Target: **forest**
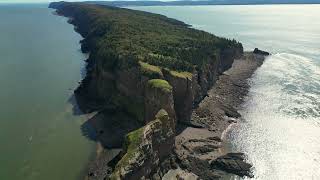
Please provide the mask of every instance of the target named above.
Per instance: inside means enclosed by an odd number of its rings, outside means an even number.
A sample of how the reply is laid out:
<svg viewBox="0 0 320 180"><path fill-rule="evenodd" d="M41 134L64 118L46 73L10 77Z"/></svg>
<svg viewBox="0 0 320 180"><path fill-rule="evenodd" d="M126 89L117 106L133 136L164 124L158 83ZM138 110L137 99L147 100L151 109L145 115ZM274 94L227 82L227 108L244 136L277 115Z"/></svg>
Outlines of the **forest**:
<svg viewBox="0 0 320 180"><path fill-rule="evenodd" d="M69 19L77 27L77 23L81 23L81 29L75 29L86 38L82 42L82 49L85 52L90 50L91 57L95 59L100 59L101 65L108 70L113 70L117 68L129 68L133 66L138 66L139 62L143 62L160 67L178 71L186 71L191 72L196 68L200 68L211 60L215 60L222 50L232 48L242 48L242 44L234 40L230 40L216 36L206 32L194 29L190 26L180 21L169 18L162 15L116 7L91 5L82 3L66 3L60 4L58 3L51 6L61 6L58 11L69 12L68 16L76 18L79 20ZM72 12L67 10L72 8Z"/></svg>

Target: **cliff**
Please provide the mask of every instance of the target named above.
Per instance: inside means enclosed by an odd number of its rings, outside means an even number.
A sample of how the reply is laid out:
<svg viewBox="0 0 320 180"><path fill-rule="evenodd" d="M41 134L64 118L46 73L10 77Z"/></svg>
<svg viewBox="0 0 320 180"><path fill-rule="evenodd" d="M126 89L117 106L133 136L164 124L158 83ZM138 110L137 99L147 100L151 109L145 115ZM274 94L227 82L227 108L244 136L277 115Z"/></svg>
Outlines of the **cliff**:
<svg viewBox="0 0 320 180"><path fill-rule="evenodd" d="M154 120L150 121L148 124L143 127L128 134L126 137L124 149L121 160L117 163L113 172L110 177L112 179L142 179L149 178L158 171L160 163L170 154L174 144L175 131L174 126L174 120L170 118L168 114L165 110L161 109L156 115Z"/></svg>
<svg viewBox="0 0 320 180"><path fill-rule="evenodd" d="M75 30L85 38L81 42L83 52L90 53L87 68L87 75L76 92L77 98L81 103L83 111L89 112L112 105L119 107L129 112L139 120L144 121L144 110L143 106L146 82L153 78L163 79L179 84L173 85L175 108L179 113L182 104L188 107L186 111L204 97L208 89L213 85L219 74L231 67L234 58L242 56L243 49L240 43L215 36L206 32L193 29L182 22L159 15L144 12L105 6L98 6L79 3L59 3L49 5L57 9L57 13L69 17L69 22L75 25ZM178 120L186 121L190 118L178 114Z"/></svg>
<svg viewBox="0 0 320 180"><path fill-rule="evenodd" d="M242 56L243 50L241 43L212 35L206 32L194 29L182 22L160 15L144 12L113 7L74 3L61 2L49 4L51 8L57 9L57 14L68 17L69 21L84 38L81 42L83 52L89 54L86 67L87 75L75 92L76 98L81 109L85 112L89 112L110 109L130 114L132 121L144 122L145 126L127 135L124 148L111 176L117 179L132 179L141 178L150 175L154 172L165 157L169 156L174 144L175 127L177 123L190 124L192 109L207 95L207 91L214 85L219 75L231 67L234 59Z"/></svg>

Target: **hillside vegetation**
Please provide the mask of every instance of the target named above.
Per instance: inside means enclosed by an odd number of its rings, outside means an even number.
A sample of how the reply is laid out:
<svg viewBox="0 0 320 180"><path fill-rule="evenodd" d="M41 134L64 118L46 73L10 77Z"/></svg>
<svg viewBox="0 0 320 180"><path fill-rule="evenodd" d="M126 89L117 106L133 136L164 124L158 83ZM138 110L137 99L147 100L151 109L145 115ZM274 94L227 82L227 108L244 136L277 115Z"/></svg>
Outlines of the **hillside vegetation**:
<svg viewBox="0 0 320 180"><path fill-rule="evenodd" d="M50 7L57 9L58 14L68 17L69 21L84 38L81 42L82 51L89 53L86 76L75 91L75 96L79 106L83 112L99 111L112 114L104 117L111 117L120 122L114 124L115 128L122 127L113 134L106 134L98 137L100 142L104 142L104 146L110 148L122 148L118 145L123 141L123 150L114 161L115 165L108 174L101 173L100 168L105 172L106 166L99 167L96 172L101 179L154 179L151 177L162 177L169 169L171 162L170 158L174 147L177 123L181 123L185 125L192 125L191 118L193 108L207 96L207 92L216 82L220 74L231 67L235 59L243 56L243 46L236 41L218 37L206 32L194 29L182 22L160 15L139 11L107 6L61 2L50 4ZM139 129L132 131L135 124L141 124ZM107 130L103 131L99 129L98 133L111 133ZM108 118L103 121L108 122Z"/></svg>
<svg viewBox="0 0 320 180"><path fill-rule="evenodd" d="M220 50L232 47L238 48L243 46L236 41L218 37L203 31L195 30L184 23L164 16L145 12L106 6L99 6L76 3L65 3L60 6L58 11L69 12L69 16L79 19L83 22L74 21L75 25L81 23L81 29L77 29L86 39L83 43L84 50L89 49L92 55L92 58L103 59L103 67L109 70L116 68L124 68L139 65L138 61L146 62L150 64L179 71L187 71L192 72L194 68L198 68L207 63L209 59L215 59ZM73 9L69 11L67 9ZM86 27L83 27L85 23Z"/></svg>

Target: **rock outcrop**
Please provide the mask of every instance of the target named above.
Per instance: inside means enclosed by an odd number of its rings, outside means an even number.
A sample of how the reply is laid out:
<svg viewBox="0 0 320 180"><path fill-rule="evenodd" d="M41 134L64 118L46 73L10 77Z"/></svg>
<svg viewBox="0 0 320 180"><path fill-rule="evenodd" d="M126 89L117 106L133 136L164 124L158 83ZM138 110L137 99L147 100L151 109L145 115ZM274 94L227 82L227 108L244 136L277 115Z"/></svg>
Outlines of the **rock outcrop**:
<svg viewBox="0 0 320 180"><path fill-rule="evenodd" d="M150 178L149 176L154 173L156 173L156 171L159 167L161 161L170 155L173 148L175 132L174 126L175 122L168 114L165 110L161 109L156 115L154 120L150 121L148 124L143 127L128 134L126 138L124 149L122 153L120 161L116 164L115 168L110 178L111 179L119 180L120 179L143 179Z"/></svg>
<svg viewBox="0 0 320 180"><path fill-rule="evenodd" d="M165 69L163 69L164 78L168 81L171 86L172 84L173 90L174 104L174 108L176 112L177 118L180 122L188 122L190 119L191 113L194 100L194 92L192 82L193 78L193 74L192 74L188 72L180 72L172 71Z"/></svg>
<svg viewBox="0 0 320 180"><path fill-rule="evenodd" d="M149 80L146 86L144 101L145 99L145 106L144 104L145 110L145 117L146 123L147 123L152 120L159 110L163 109L167 111L171 119L175 121L176 117L176 114L174 108L174 103L172 91L172 87L167 81L160 79L151 79L153 80Z"/></svg>
<svg viewBox="0 0 320 180"><path fill-rule="evenodd" d="M257 54L265 56L269 56L271 54L269 52L263 51L257 48L255 48L253 52L255 54Z"/></svg>
<svg viewBox="0 0 320 180"><path fill-rule="evenodd" d="M252 165L249 164L245 162L245 158L243 153L229 153L225 155L218 158L211 163L212 167L231 173L241 176L244 176L253 177L253 176L250 170L252 166Z"/></svg>

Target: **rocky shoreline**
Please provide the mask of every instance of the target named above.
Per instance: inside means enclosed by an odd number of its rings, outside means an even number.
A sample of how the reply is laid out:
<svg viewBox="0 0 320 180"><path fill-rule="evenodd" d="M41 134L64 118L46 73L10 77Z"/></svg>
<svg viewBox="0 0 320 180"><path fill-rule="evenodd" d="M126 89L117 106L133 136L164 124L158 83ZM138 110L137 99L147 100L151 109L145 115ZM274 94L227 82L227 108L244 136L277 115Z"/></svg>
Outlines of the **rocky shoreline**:
<svg viewBox="0 0 320 180"><path fill-rule="evenodd" d="M241 115L236 111L243 102L244 98L247 94L250 87L247 80L252 76L256 69L262 65L266 55L259 52L245 52L243 57L235 60L232 67L221 75L214 86L209 90L207 95L192 112L191 123L187 125L179 123L177 128L178 130L175 139L174 151L166 161L164 161L158 172L155 174L153 179L174 179L178 177L184 179L205 179L203 180L219 179L229 173L244 176L253 177L250 171L251 165L245 162L244 154L237 152L225 152L223 149L223 135L228 128L233 124L241 120ZM89 165L89 173L86 179L95 180L100 180L107 176L111 173L114 165L112 160L120 151L120 149L103 149L98 154L96 159ZM110 141L110 134L101 140ZM100 126L101 130L108 132L110 127L104 128ZM104 118L101 117L98 121L103 122Z"/></svg>
<svg viewBox="0 0 320 180"><path fill-rule="evenodd" d="M208 92L207 97L202 100L197 108L194 109L192 115L192 123L197 124L198 127L183 127L180 134L176 136L175 153L181 166L188 170L188 171L198 175L202 179L220 179L225 173L220 170L243 176L243 175L252 176L248 170L251 166L244 164L240 161L238 163L243 164L238 167L232 167L232 164L226 165L221 164L221 156L232 161L236 161L241 160L238 157L234 158L229 157L231 152L222 152L222 137L229 126L239 121L241 117L237 110L243 101L248 92L249 87L248 80L259 66L261 66L265 58L265 55L259 52L254 53L250 52L245 52L243 57L235 60L232 67L221 75L214 86ZM204 171L205 168L201 167L204 163L208 171ZM244 156L241 153L237 155ZM242 171L242 169L246 169L246 171Z"/></svg>
<svg viewBox="0 0 320 180"><path fill-rule="evenodd" d="M89 171L86 179L148 179L153 180L189 177L195 179L218 179L227 173L250 177L250 165L245 162L244 154L234 153L225 154L221 152L222 135L228 126L236 122L240 115L236 110L247 93L249 87L246 81L262 63L268 53L257 49L250 53L244 53L242 44L236 41L218 37L205 32L193 29L182 22L155 14L113 7L90 5L83 3L72 3L60 2L50 4L51 8L57 9L57 14L68 17L69 21L84 38L81 42L82 51L90 54L86 65L87 73L85 78L75 92L75 96L80 108L86 113L97 111L81 128L83 135L90 139L98 142L97 158L89 166ZM147 33L143 36L136 32L138 24L142 31ZM156 46L149 46L149 44L163 45L161 49ZM163 31L167 33L160 33L155 26ZM154 33L158 33L159 38L154 38ZM176 35L168 38L167 34ZM131 17L135 21L128 21ZM137 35L140 40L136 42Z"/></svg>

